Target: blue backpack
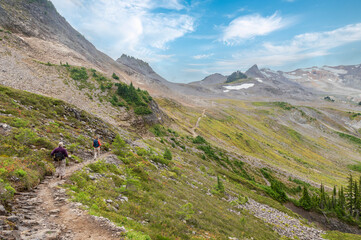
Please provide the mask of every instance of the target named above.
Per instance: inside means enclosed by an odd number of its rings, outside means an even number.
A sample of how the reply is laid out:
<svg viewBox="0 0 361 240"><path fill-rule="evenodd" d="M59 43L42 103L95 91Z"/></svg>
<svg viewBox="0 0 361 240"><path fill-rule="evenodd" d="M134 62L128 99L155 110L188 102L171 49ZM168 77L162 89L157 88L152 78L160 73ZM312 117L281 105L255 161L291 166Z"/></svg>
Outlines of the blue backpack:
<svg viewBox="0 0 361 240"><path fill-rule="evenodd" d="M93 141L93 146L94 148L98 148L100 146L98 141L99 140L95 139Z"/></svg>

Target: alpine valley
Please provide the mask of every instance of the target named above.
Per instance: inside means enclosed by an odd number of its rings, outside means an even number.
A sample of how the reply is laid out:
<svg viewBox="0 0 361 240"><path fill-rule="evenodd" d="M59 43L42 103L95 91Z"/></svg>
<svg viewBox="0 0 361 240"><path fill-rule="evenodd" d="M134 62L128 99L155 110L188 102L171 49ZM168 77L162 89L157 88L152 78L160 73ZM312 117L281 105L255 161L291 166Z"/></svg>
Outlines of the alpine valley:
<svg viewBox="0 0 361 240"><path fill-rule="evenodd" d="M0 0L0 239L151 239L158 240L181 239L361 239L361 65L312 67L286 72L264 69L250 63L250 69L243 73L237 69L229 76L216 73L196 82L185 84L169 82L154 71L147 62L123 54L116 61L98 50L66 21L49 0ZM50 153L59 141L63 141L69 154L65 180L53 179L54 167ZM102 155L98 160L93 159L91 146L94 135L100 136L102 143Z"/></svg>

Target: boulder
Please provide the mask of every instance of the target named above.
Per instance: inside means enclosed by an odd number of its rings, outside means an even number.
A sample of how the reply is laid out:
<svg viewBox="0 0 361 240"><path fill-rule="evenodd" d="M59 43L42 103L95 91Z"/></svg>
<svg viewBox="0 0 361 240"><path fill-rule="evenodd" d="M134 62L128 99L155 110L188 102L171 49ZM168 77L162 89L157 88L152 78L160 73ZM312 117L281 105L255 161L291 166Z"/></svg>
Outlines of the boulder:
<svg viewBox="0 0 361 240"><path fill-rule="evenodd" d="M6 210L4 206L0 204L0 215L5 215L6 214Z"/></svg>

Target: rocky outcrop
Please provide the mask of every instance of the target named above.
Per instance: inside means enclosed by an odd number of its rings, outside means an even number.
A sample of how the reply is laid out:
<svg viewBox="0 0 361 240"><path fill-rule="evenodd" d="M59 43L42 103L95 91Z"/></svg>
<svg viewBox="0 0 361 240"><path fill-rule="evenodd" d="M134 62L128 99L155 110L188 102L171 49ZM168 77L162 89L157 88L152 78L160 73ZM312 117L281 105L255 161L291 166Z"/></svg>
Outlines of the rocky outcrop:
<svg viewBox="0 0 361 240"><path fill-rule="evenodd" d="M169 121L169 117L160 109L158 105L155 101L151 101L150 104L149 104L152 111L152 114L147 115L143 116L144 123L147 125L161 124L167 121Z"/></svg>
<svg viewBox="0 0 361 240"><path fill-rule="evenodd" d="M237 71L231 74L231 75L227 77L226 83L228 83L236 81L240 79L247 79L247 75L246 75L240 71Z"/></svg>
<svg viewBox="0 0 361 240"><path fill-rule="evenodd" d="M148 63L142 60L123 54L122 55L122 56L116 60L117 62L127 66L141 74L146 75L155 74L155 72L150 66Z"/></svg>

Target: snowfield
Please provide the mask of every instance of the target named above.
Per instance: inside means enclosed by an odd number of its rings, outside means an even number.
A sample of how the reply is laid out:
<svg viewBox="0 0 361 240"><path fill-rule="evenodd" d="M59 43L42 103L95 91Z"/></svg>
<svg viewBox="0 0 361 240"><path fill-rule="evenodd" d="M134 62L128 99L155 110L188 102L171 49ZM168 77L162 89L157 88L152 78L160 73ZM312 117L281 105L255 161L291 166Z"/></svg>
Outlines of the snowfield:
<svg viewBox="0 0 361 240"><path fill-rule="evenodd" d="M247 89L254 86L256 84L252 83L248 83L244 84L231 86L222 86L228 90L224 90L224 92L229 92L231 90L236 90Z"/></svg>

